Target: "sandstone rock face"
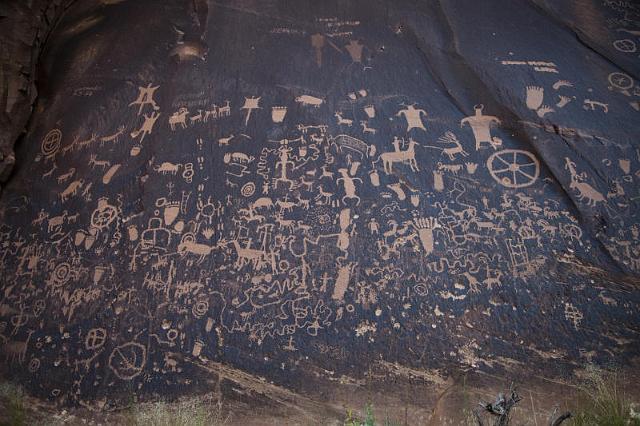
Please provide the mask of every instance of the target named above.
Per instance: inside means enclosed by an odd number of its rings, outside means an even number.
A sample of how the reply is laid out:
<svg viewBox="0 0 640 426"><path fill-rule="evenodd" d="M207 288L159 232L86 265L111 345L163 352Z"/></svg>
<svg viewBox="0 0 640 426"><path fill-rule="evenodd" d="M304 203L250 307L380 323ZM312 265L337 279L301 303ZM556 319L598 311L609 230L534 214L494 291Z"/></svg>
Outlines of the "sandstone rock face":
<svg viewBox="0 0 640 426"><path fill-rule="evenodd" d="M310 388L316 380L413 373L441 385L458 370L473 369L498 374L518 369L552 379L590 362L629 365L639 354L640 196L640 9L630 1L419 2L329 1L316 2L254 1L97 0L73 3L60 17L38 59L38 98L24 137L16 147L16 167L0 198L0 330L7 371L42 396L76 403L103 398L118 400L129 391L168 394L199 389L208 384L203 370L222 365L259 376L292 389ZM2 133L5 159L25 123L8 123Z"/></svg>
<svg viewBox="0 0 640 426"><path fill-rule="evenodd" d="M14 144L24 131L29 118L37 93L35 85L38 57L49 33L66 8L71 4L73 0L34 0L25 2L21 1L7 1L0 4L0 40L2 40L2 49L0 53L0 61L2 65L0 97L0 174L0 184L6 181L10 175L15 162L13 151Z"/></svg>

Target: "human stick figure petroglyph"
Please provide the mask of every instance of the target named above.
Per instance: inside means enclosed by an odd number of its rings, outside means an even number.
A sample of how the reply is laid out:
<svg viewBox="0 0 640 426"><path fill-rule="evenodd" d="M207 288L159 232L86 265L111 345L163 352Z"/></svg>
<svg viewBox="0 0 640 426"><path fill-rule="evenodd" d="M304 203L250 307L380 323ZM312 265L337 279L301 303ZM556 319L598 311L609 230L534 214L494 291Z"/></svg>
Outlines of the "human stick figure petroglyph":
<svg viewBox="0 0 640 426"><path fill-rule="evenodd" d="M282 145L278 150L279 154L278 159L275 166L275 170L280 170L280 177L275 178L274 182L276 187L277 187L278 182L283 182L288 183L290 187L294 185L294 181L288 178L288 166L295 167L295 162L290 160L290 154L293 150L286 145Z"/></svg>
<svg viewBox="0 0 640 426"><path fill-rule="evenodd" d="M152 133L153 126L161 114L153 111L150 115L144 114L144 121L140 129L134 131L130 134L132 138L136 138L141 134L140 143L141 143L146 135Z"/></svg>
<svg viewBox="0 0 640 426"><path fill-rule="evenodd" d="M422 130L427 131L422 121L421 117L423 114L426 118L427 114L426 111L422 109L416 109L414 104L405 107L405 109L399 111L396 115L396 117L404 116L407 123L407 132L414 128L418 128Z"/></svg>
<svg viewBox="0 0 640 426"><path fill-rule="evenodd" d="M482 112L485 107L481 104L474 106L475 114L472 116L467 117L461 120L460 125L462 128L465 124L469 124L475 137L475 146L477 151L481 148L483 143L488 143L494 150L502 144L502 140L496 137L492 137L490 130L492 124L501 124L500 120L496 117L492 116L485 116Z"/></svg>
<svg viewBox="0 0 640 426"><path fill-rule="evenodd" d="M138 98L134 101L129 104L129 106L139 105L138 115L140 115L145 105L149 104L155 111L159 110L159 106L158 106L153 98L154 93L160 86L152 86L150 82L146 87L138 87L139 93Z"/></svg>

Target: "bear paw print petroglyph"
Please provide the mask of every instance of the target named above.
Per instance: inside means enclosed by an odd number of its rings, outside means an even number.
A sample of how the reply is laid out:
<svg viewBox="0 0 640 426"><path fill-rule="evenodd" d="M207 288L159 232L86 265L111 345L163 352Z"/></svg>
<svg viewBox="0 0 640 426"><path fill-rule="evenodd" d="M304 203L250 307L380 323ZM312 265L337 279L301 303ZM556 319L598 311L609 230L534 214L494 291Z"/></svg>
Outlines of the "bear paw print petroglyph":
<svg viewBox="0 0 640 426"><path fill-rule="evenodd" d="M440 227L436 218L414 217L410 224L415 230L418 234L419 239L422 247L426 255L428 255L432 253L434 249L434 230Z"/></svg>

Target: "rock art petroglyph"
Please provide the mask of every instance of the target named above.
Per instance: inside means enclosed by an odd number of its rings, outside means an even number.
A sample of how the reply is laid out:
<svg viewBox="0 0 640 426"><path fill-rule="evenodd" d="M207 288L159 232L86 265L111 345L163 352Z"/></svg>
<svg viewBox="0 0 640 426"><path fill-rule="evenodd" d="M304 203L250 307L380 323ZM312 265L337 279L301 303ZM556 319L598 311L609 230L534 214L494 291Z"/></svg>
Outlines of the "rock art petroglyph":
<svg viewBox="0 0 640 426"><path fill-rule="evenodd" d="M585 352L597 362L628 363L639 357L640 295L634 285L640 272L640 149L638 136L640 89L630 61L633 35L610 30L624 15L599 2L588 15L596 21L601 9L609 11L598 32L585 30L582 18L570 20L582 42L558 23L573 11L562 2L545 2L533 11L516 2L466 2L463 8L431 2L329 2L290 11L283 3L190 1L185 8L170 0L160 8L153 2L88 2L79 13L73 4L47 39L37 84L42 90L29 120L14 153L0 147L0 349L8 371L37 394L61 404L92 405L97 400L114 408L131 393L175 395L216 386L215 377L201 373L212 365L241 378L260 374L262 389L275 390L275 383L301 389L344 379L367 384L380 374L403 372L414 381L437 376L439 385L471 368L493 374L514 365L548 380L585 364ZM181 43L199 47L198 61L176 54L176 32ZM2 111L23 94L17 85L1 98ZM225 382L217 385L248 399L256 396ZM471 23L483 29L467 37L457 33ZM563 357L542 358L540 344ZM3 168L6 161L18 161L12 172ZM612 36L588 49L603 33Z"/></svg>

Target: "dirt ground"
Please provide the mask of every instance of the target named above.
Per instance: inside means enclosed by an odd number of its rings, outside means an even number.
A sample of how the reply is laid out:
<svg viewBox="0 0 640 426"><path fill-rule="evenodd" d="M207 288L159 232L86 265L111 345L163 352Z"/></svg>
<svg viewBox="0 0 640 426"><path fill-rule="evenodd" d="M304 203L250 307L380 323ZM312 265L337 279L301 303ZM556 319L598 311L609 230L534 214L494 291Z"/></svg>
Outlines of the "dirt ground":
<svg viewBox="0 0 640 426"><path fill-rule="evenodd" d="M343 377L332 380L320 379L306 390L293 391L221 364L212 364L203 367L211 376L211 389L199 395L183 396L162 406L169 411L184 410L185 404L195 404L209 413L216 412L208 424L244 425L342 425L351 410L353 418L365 419L367 406L371 408L378 424L411 425L476 425L471 411L478 408L480 402L493 402L499 392L507 392L512 383L522 399L512 412L512 425L550 425L550 419L562 412L573 410L581 399L576 384L580 382L579 372L574 378L554 380L542 377L520 377L515 371L507 377L473 371L461 372L456 376L440 377L435 372L413 371L390 367L387 375L372 374L362 379ZM25 395L22 400L27 424L62 424L81 425L142 424L139 413L152 411L155 402L165 399L153 395L137 396L127 406L113 407L103 401L82 401L79 406L71 407L44 401ZM640 402L637 375L632 368L620 372L625 391L632 401ZM11 413L6 398L3 398L0 420L5 424L10 420Z"/></svg>

